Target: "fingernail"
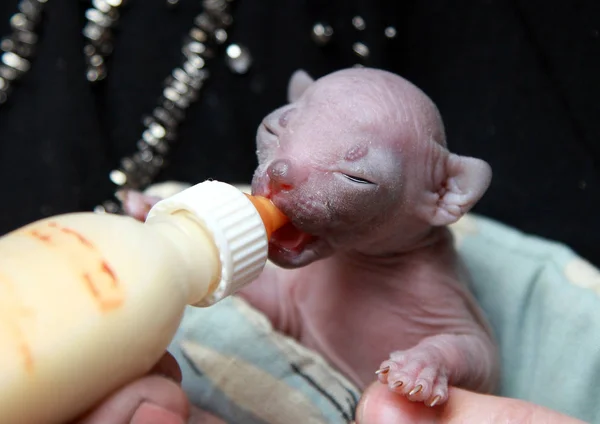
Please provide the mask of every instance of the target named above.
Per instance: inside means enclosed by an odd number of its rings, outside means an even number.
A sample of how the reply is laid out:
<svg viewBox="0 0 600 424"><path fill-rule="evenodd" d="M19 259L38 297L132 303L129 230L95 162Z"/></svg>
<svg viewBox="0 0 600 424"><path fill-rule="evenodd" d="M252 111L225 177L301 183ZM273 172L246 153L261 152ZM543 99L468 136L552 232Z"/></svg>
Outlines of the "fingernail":
<svg viewBox="0 0 600 424"><path fill-rule="evenodd" d="M403 386L403 381L397 381L393 383L391 387L394 388L398 388L402 386Z"/></svg>
<svg viewBox="0 0 600 424"><path fill-rule="evenodd" d="M185 424L185 420L180 415L161 407L144 401L136 411L129 424L163 424L167 423L172 424Z"/></svg>

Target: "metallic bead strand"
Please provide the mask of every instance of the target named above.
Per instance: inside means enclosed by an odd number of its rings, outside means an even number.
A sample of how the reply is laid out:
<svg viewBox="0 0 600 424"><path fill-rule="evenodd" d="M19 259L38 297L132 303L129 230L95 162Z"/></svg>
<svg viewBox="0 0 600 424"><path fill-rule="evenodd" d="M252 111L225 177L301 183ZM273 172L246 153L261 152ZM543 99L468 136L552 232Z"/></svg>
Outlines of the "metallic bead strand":
<svg viewBox="0 0 600 424"><path fill-rule="evenodd" d="M10 22L12 33L1 40L0 44L0 48L3 52L0 58L0 105L4 104L7 100L16 82L30 69L31 63L31 59L34 54L38 38L36 30L41 20L42 11L45 4L49 0L22 0L18 5L18 12L11 17Z"/></svg>
<svg viewBox="0 0 600 424"><path fill-rule="evenodd" d="M112 31L119 19L119 8L125 4L125 0L92 0L92 7L86 10L85 15L87 22L82 32L86 39L86 43L84 47L84 53L87 67L86 74L88 81L95 82L105 79L107 74L105 60L112 53L113 45L113 36Z"/></svg>
<svg viewBox="0 0 600 424"><path fill-rule="evenodd" d="M176 139L176 131L190 105L196 101L205 82L210 75L206 67L208 61L215 57L217 51L227 39L227 29L233 21L230 11L232 0L203 0L203 13L195 17L193 26L185 38L182 46L183 60L180 66L176 67L165 80L162 94L152 113L143 119L144 128L135 153L122 159L119 168L110 172L109 177L116 187L116 191L124 189L142 190L152 183L155 177L166 165L165 157ZM110 199L97 206L94 211L100 213L122 213L121 207L117 201Z"/></svg>

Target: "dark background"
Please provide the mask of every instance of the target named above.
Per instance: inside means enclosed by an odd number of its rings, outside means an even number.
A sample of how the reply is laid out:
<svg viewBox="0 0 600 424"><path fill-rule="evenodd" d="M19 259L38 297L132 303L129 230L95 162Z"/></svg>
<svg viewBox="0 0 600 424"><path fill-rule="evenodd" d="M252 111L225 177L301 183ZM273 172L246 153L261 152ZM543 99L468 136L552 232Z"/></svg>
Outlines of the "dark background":
<svg viewBox="0 0 600 424"><path fill-rule="evenodd" d="M250 47L255 63L249 75L233 75L220 60L211 65L212 77L180 130L180 142L161 178L197 182L210 177L231 182L249 182L254 166L254 133L263 115L284 103L288 77L296 68L303 68L316 77L358 62L351 50L353 41L363 41L372 49L368 65L395 71L421 87L438 105L445 120L449 145L454 152L484 158L495 170L492 186L475 211L534 234L564 242L595 263L600 264L599 184L600 134L600 3L596 0L545 1L537 0L424 1L420 0L364 1L239 0L230 39ZM198 0L181 0L178 7L170 11L163 0L131 0L122 13L115 50L109 61L109 77L96 89L86 83L81 31L88 2L69 0L50 0L47 5L38 53L33 66L7 104L0 108L0 179L3 189L0 216L0 234L43 216L92 208L112 194L113 186L106 176L123 155L132 153L143 129L141 117L151 111L162 89L161 82L180 61L181 40L202 8ZM326 18L336 31L328 48L319 48L308 36L313 23ZM16 11L17 0L0 1L0 34L9 34L8 18ZM354 14L365 18L367 29L359 34L350 24ZM383 27L394 24L399 33L391 43L383 37Z"/></svg>

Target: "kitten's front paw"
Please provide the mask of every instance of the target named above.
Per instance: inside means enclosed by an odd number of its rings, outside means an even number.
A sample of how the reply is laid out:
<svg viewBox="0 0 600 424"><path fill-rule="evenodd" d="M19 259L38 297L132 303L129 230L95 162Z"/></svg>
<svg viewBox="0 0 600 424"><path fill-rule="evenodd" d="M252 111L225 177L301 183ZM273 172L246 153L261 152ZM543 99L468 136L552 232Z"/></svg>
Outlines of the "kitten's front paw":
<svg viewBox="0 0 600 424"><path fill-rule="evenodd" d="M392 353L389 360L384 361L376 373L380 382L388 385L390 390L403 395L412 401L423 402L428 406L433 406L445 403L448 397L448 374L443 363L439 359L435 352L431 351L427 348L417 346L412 349Z"/></svg>

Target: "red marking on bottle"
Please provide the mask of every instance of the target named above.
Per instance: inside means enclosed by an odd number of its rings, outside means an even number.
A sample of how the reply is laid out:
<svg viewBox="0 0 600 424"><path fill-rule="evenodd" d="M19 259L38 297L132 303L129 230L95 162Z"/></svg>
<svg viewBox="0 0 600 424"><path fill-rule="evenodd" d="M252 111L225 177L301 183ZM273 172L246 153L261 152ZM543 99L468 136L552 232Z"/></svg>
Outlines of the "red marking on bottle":
<svg viewBox="0 0 600 424"><path fill-rule="evenodd" d="M117 280L116 276L114 272L110 267L105 261L102 261L101 265L102 271L109 275L112 281L113 288L117 286Z"/></svg>
<svg viewBox="0 0 600 424"><path fill-rule="evenodd" d="M9 277L0 274L0 327L4 327L13 336L16 346L22 359L24 368L29 373L33 372L34 368L34 362L33 353L29 343L27 331L28 326L26 320L31 319L33 314L32 310L25 306L20 296L15 287L14 283Z"/></svg>
<svg viewBox="0 0 600 424"><path fill-rule="evenodd" d="M51 240L51 236L42 234L36 230L32 230L30 233L32 236L44 242L50 242Z"/></svg>
<svg viewBox="0 0 600 424"><path fill-rule="evenodd" d="M90 273L85 273L84 272L83 277L88 287L92 294L96 299L100 299L100 295L89 274Z"/></svg>
<svg viewBox="0 0 600 424"><path fill-rule="evenodd" d="M63 227L59 230L67 234L69 234L75 236L80 242L88 247L92 248L94 247L92 243L79 233L74 230L73 230L69 228Z"/></svg>
<svg viewBox="0 0 600 424"><path fill-rule="evenodd" d="M62 251L63 257L69 261L76 274L80 276L100 309L105 312L117 308L123 304L125 296L124 289L120 285L117 276L113 270L101 255L92 242L76 230L60 225L56 222L47 222L31 230L27 234L47 243L51 243L49 247L56 248Z"/></svg>

